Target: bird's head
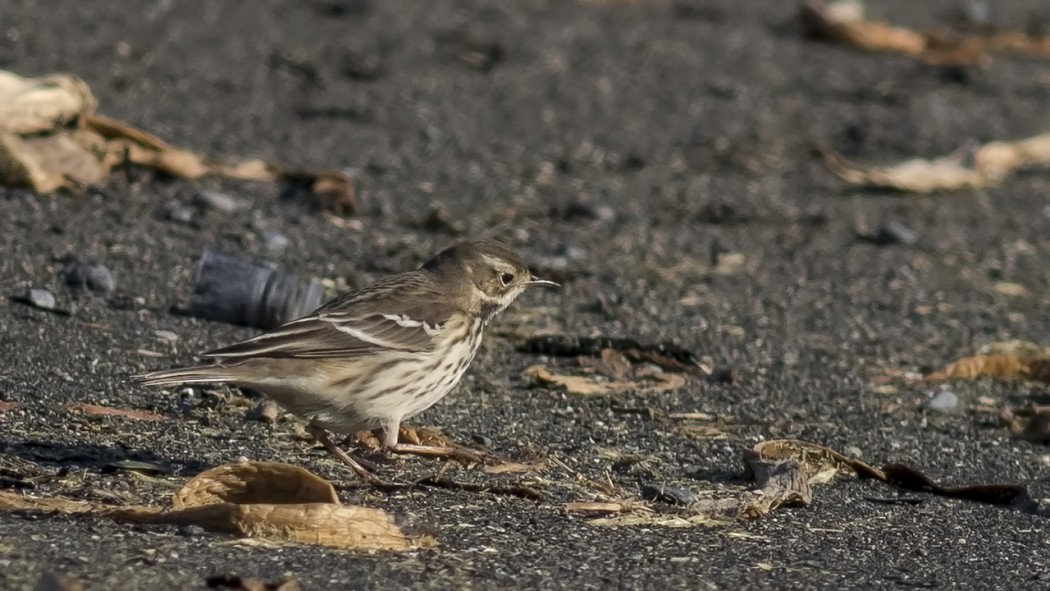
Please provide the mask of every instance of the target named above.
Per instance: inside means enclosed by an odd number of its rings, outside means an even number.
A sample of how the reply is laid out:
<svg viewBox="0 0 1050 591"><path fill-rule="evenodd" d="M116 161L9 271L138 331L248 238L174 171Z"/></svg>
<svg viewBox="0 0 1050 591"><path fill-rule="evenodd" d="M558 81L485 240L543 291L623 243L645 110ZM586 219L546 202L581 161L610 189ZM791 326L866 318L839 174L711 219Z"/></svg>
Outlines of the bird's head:
<svg viewBox="0 0 1050 591"><path fill-rule="evenodd" d="M430 271L441 280L449 282L449 286L466 299L466 308L479 314L486 321L504 309L529 287L558 287L557 283L537 278L532 275L523 259L504 245L490 240L480 240L461 243L444 250L425 263L422 268Z"/></svg>

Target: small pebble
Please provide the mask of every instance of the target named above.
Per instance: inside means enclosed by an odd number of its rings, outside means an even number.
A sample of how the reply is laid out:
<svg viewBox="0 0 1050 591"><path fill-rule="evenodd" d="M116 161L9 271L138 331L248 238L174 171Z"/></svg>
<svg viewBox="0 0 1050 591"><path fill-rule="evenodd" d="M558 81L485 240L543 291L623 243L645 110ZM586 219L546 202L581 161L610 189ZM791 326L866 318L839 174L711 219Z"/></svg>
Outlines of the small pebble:
<svg viewBox="0 0 1050 591"><path fill-rule="evenodd" d="M887 223L881 226L872 234L863 238L867 241L880 246L897 245L914 245L918 240L917 234L911 229L899 222L894 220Z"/></svg>
<svg viewBox="0 0 1050 591"><path fill-rule="evenodd" d="M491 447L493 442L490 438L484 435L478 434L472 434L471 437L472 440L479 445L486 447Z"/></svg>
<svg viewBox="0 0 1050 591"><path fill-rule="evenodd" d="M172 331L164 330L155 330L154 334L158 339L172 343L176 342L178 339L178 335Z"/></svg>
<svg viewBox="0 0 1050 591"><path fill-rule="evenodd" d="M182 525L184 526L179 526L177 530L180 535L187 537L195 537L204 535L207 533L205 529L199 526L195 525Z"/></svg>
<svg viewBox="0 0 1050 591"><path fill-rule="evenodd" d="M949 390L942 390L933 395L927 403L925 407L929 410L940 412L949 412L953 411L957 408L959 400L957 395L953 392Z"/></svg>
<svg viewBox="0 0 1050 591"><path fill-rule="evenodd" d="M195 202L200 206L228 213L235 211L244 207L244 203L242 201L222 192L211 190L203 190L195 196Z"/></svg>
<svg viewBox="0 0 1050 591"><path fill-rule="evenodd" d="M105 265L93 260L83 260L72 256L67 258L62 274L64 281L69 287L79 289L86 288L94 291L106 293L113 291L116 286L116 281L112 273Z"/></svg>
<svg viewBox="0 0 1050 591"><path fill-rule="evenodd" d="M276 230L268 229L264 229L261 233L264 249L272 254L277 254L284 251L290 244L290 239Z"/></svg>
<svg viewBox="0 0 1050 591"><path fill-rule="evenodd" d="M51 310L55 309L57 302L54 294L46 289L38 288L32 288L27 290L23 298L24 302L32 306L42 310Z"/></svg>
<svg viewBox="0 0 1050 591"><path fill-rule="evenodd" d="M177 204L171 204L165 211L166 218L172 221L184 224L188 224L192 222L194 217L194 212L192 208Z"/></svg>
<svg viewBox="0 0 1050 591"><path fill-rule="evenodd" d="M698 498L697 494L687 489L677 486L662 484L644 484L641 489L641 495L643 499L661 501L673 504L688 505L696 501Z"/></svg>

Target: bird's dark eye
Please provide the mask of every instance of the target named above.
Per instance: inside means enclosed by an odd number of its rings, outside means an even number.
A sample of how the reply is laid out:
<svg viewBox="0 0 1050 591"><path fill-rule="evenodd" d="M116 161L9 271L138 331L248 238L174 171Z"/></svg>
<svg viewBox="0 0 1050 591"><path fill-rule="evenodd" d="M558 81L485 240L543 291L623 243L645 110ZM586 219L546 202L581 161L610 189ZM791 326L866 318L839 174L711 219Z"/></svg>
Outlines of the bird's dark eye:
<svg viewBox="0 0 1050 591"><path fill-rule="evenodd" d="M514 279L514 275L511 273L499 273L499 279L503 287L507 287L512 283Z"/></svg>

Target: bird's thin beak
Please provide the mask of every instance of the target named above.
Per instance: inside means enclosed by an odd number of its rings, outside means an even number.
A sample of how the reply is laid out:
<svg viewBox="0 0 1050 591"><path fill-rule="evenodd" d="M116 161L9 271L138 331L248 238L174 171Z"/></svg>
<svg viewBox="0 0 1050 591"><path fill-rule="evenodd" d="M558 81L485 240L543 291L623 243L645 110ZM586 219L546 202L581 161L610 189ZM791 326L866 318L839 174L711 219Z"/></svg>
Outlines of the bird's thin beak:
<svg viewBox="0 0 1050 591"><path fill-rule="evenodd" d="M538 278L532 275L527 285L531 287L546 287L559 288L560 286L558 283L551 281Z"/></svg>

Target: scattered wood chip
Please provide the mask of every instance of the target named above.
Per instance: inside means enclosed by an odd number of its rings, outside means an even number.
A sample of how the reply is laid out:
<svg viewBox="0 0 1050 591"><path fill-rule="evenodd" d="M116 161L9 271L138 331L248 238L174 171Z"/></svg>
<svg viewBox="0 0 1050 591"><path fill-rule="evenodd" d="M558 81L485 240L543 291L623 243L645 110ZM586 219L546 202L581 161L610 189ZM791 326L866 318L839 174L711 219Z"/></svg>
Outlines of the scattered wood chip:
<svg viewBox="0 0 1050 591"><path fill-rule="evenodd" d="M116 506L57 498L36 498L0 491L0 511L18 511L45 515L56 514L98 516L129 523L196 525L210 531L256 538L357 550L407 550L435 545L435 539L429 535L409 535L398 526L393 516L381 510L358 506L341 505L331 483L301 468L285 464L261 462L244 462L216 467L202 473L187 483L175 496L171 508L144 506Z"/></svg>
<svg viewBox="0 0 1050 591"><path fill-rule="evenodd" d="M989 54L998 53L1050 58L1050 36L1008 31L979 34L964 34L948 30L930 31L916 31L865 18L863 4L858 0L825 3L819 0L805 0L800 4L799 18L804 34L810 37L866 51L898 53L933 64L952 65L965 65L978 64L986 60Z"/></svg>
<svg viewBox="0 0 1050 591"><path fill-rule="evenodd" d="M353 179L344 171L302 169L260 160L248 160L227 164L212 162L190 151L172 146L155 136L124 122L94 113L97 102L84 81L70 74L60 74L39 78L26 78L0 69L0 185L25 187L39 193L98 185L117 167L131 165L146 167L174 177L192 179L215 176L238 180L280 183L304 191L319 208L343 215L351 215L356 208Z"/></svg>
<svg viewBox="0 0 1050 591"><path fill-rule="evenodd" d="M981 355L963 358L941 369L926 376L926 381L940 381L950 379L973 379L986 376L1012 380L1024 380L1050 383L1050 356L1024 356L1005 354L994 354L990 355Z"/></svg>
<svg viewBox="0 0 1050 591"><path fill-rule="evenodd" d="M154 422L167 420L167 417L150 411L131 409L125 409L95 405L84 403L66 405L67 410L91 415L114 416L135 420L148 421Z"/></svg>

